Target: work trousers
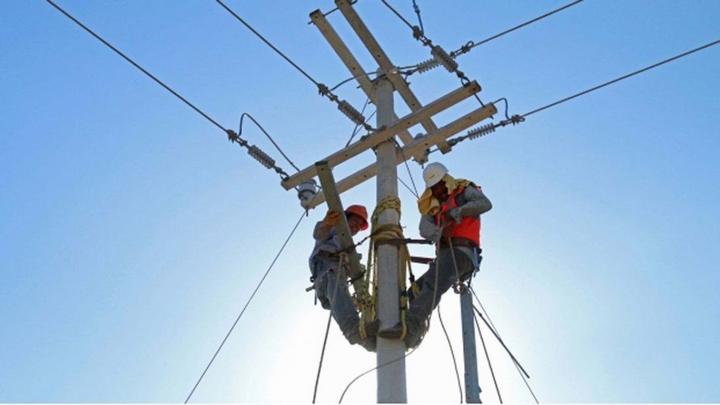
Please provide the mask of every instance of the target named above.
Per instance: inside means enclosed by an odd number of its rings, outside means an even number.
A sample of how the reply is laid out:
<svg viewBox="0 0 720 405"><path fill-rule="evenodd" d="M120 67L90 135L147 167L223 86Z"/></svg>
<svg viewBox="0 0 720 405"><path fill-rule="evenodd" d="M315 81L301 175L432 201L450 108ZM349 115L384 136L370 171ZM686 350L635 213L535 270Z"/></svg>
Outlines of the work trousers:
<svg viewBox="0 0 720 405"><path fill-rule="evenodd" d="M330 258L325 258L319 257L312 260L311 265L312 266L316 296L323 308L331 310L334 318L347 340L352 344L358 343L360 339L358 327L359 321L359 317L348 288L346 275L344 269L338 269L339 262Z"/></svg>
<svg viewBox="0 0 720 405"><path fill-rule="evenodd" d="M421 293L410 302L409 315L417 320L423 320L429 317L434 309L439 304L441 296L459 279L463 280L471 275L477 267L477 255L474 249L463 247L457 247L453 249L447 248L441 248L434 262L430 263L429 270L425 273L416 281Z"/></svg>

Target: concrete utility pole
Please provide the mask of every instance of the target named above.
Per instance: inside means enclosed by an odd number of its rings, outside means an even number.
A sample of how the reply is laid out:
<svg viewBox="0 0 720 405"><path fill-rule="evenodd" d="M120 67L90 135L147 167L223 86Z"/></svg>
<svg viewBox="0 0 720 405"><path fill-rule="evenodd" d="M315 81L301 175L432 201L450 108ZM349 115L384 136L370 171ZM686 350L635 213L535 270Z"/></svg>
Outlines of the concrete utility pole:
<svg viewBox="0 0 720 405"><path fill-rule="evenodd" d="M463 343L465 376L465 391L466 403L481 403L480 396L481 390L479 385L474 322L472 297L470 290L467 288L460 293L461 311L461 316Z"/></svg>
<svg viewBox="0 0 720 405"><path fill-rule="evenodd" d="M377 402L382 403L407 403L405 363L404 356L406 348L404 342L398 339L377 338ZM377 247L378 288L377 311L381 329L392 327L400 321L398 269L398 246L389 244L384 244ZM378 145L376 152L378 169L377 180L377 205L387 198L397 198L398 193L397 176L396 148L394 143L389 140ZM381 74L376 81L374 90L377 110L377 127L391 124L395 119L392 84ZM399 213L391 208L381 212L378 218L378 225L399 225Z"/></svg>
<svg viewBox="0 0 720 405"><path fill-rule="evenodd" d="M367 71L350 51L321 11L317 10L310 14L311 20L357 81L361 89L377 107L377 129L348 146L329 155L316 165L308 167L282 181L281 185L287 190L298 188L302 206L308 210L326 202L331 209L342 210L339 194L377 176L377 203L398 196L397 166L410 157L421 163L427 160L426 151L435 146L444 153L450 152L448 138L498 113L493 103L487 103L440 127L435 124L433 116L473 96L482 90L477 82L469 82L425 105L420 102L403 77L354 9L352 0L334 0L337 8L378 65L378 77L374 82L363 72ZM377 403L407 403L404 340L377 338ZM377 280L376 313L382 329L391 328L400 321L400 302L398 246L390 244L380 244L377 248ZM374 148L376 155L376 162L355 172L336 183L331 171L339 165ZM377 225L399 225L399 212L393 209L386 209L379 214ZM411 112L402 117L395 116L393 95L396 90ZM339 234L345 234L343 245L353 246L346 224L342 221L338 228ZM479 402L479 388L474 391L467 387L468 402ZM414 136L408 132L414 125L421 125L427 133ZM358 273L359 263L356 255L350 255L352 273ZM325 191L315 192L314 176L319 176ZM474 386L477 386L477 361L475 357ZM468 329L472 335L472 312ZM396 146L395 136L404 144ZM358 283L356 289L363 287Z"/></svg>

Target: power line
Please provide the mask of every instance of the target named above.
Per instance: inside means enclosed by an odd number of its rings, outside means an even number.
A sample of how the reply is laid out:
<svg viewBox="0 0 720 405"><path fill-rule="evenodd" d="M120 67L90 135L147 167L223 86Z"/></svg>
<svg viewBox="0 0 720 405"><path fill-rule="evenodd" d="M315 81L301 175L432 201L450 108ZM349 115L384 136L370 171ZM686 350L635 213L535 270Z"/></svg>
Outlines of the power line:
<svg viewBox="0 0 720 405"><path fill-rule="evenodd" d="M406 25L412 30L415 32L417 30L415 29L420 30L420 28L415 26L412 24L400 13L390 4L385 0L381 0L382 3L390 10Z"/></svg>
<svg viewBox="0 0 720 405"><path fill-rule="evenodd" d="M458 65L450 53L449 55L441 46L433 44L432 40L425 36L424 32L419 26L414 26L391 5L385 0L381 0L384 5L389 9L405 24L410 27L414 38L419 41L425 46L431 49L432 58L413 66L410 66L409 69L403 72L407 77L417 72L424 72L440 65L444 66L448 72L455 74L464 86L471 82L464 72L460 70ZM484 104L477 94L472 95L478 101L480 105L484 107Z"/></svg>
<svg viewBox="0 0 720 405"><path fill-rule="evenodd" d="M351 134L351 135L345 145L345 147L348 147L354 138L356 136L361 125L357 122L356 124ZM370 98L368 97L364 103L364 104L360 113L364 114L366 109L370 102ZM374 111L367 119L368 121L371 120L374 115L375 115L376 111Z"/></svg>
<svg viewBox="0 0 720 405"><path fill-rule="evenodd" d="M413 176L408 163L408 160L405 154L401 145L397 141L393 136L392 140L400 152L410 180L412 184L412 189L403 181L398 176L398 180L418 199L420 198Z"/></svg>
<svg viewBox="0 0 720 405"><path fill-rule="evenodd" d="M520 364L501 338L493 329L489 327L489 325L482 314L477 308L478 307L473 306L473 309L484 323L485 323L506 352L511 358L514 363L519 366L525 376L529 378L530 376Z"/></svg>
<svg viewBox="0 0 720 405"><path fill-rule="evenodd" d="M561 11L578 4L584 0L577 0L537 17L506 30L478 42L471 41L457 50L450 53L453 57L461 55L468 52L474 48L498 38L519 29L550 16Z"/></svg>
<svg viewBox="0 0 720 405"><path fill-rule="evenodd" d="M306 214L304 211L300 217L269 266L247 301L215 352L207 365L185 400L184 403L187 404L195 391L226 342L256 294L285 248L299 226Z"/></svg>
<svg viewBox="0 0 720 405"><path fill-rule="evenodd" d="M272 137L257 120L248 113L242 113L240 119L238 133L239 137L242 135L243 121L244 117L248 117L266 136L279 152L286 160L291 166L297 170L295 171L301 171L288 157L282 150Z"/></svg>
<svg viewBox="0 0 720 405"><path fill-rule="evenodd" d="M493 323L490 316L472 287L470 287L470 291L471 291L477 303L485 314L489 323L489 327L499 336L499 332ZM536 403L538 404L540 403L537 397L526 378L517 364L513 363L517 371L524 383L526 387Z"/></svg>
<svg viewBox="0 0 720 405"><path fill-rule="evenodd" d="M521 115L522 119L536 113L555 106L565 102L589 93L615 83L647 71L673 61L710 47L719 44L720 40L716 40L709 43L669 58L646 67L593 87L568 97L559 100Z"/></svg>
<svg viewBox="0 0 720 405"><path fill-rule="evenodd" d="M331 306L325 331L323 343L321 351L313 394L312 404L316 403L317 394L323 362L332 318L334 311L332 306ZM333 292L332 303L336 302L337 291L341 281L340 281L343 265L345 256L341 256L338 265L338 270L336 274L335 286ZM330 273L326 273L320 277L329 277Z"/></svg>
<svg viewBox="0 0 720 405"><path fill-rule="evenodd" d="M204 112L148 71L96 33L51 0L46 0L49 4L59 11L76 24L101 42L106 46L135 67L182 101L214 125L224 132L228 131L214 119Z"/></svg>
<svg viewBox="0 0 720 405"><path fill-rule="evenodd" d="M490 358L477 318L473 312L474 322L483 347L489 368L499 401L502 405L503 402L495 374L491 363Z"/></svg>
<svg viewBox="0 0 720 405"><path fill-rule="evenodd" d="M326 84L321 83L315 79L275 46L241 17L230 8L221 0L216 0L216 2L267 45L297 70L317 87L319 94L326 97L337 104L339 110L351 120L356 123L361 125L370 131L375 129L367 124L363 115L349 103L345 100L340 100Z"/></svg>
<svg viewBox="0 0 720 405"><path fill-rule="evenodd" d="M260 39L273 50L290 64L310 81L317 86L321 84L310 75L303 69L294 62L261 34L250 25L236 13L220 0L216 0L220 5Z"/></svg>
<svg viewBox="0 0 720 405"><path fill-rule="evenodd" d="M449 140L448 143L452 146L468 139L475 139L489 134L495 131L497 128L506 126L510 124L515 125L524 121L526 117L595 91L610 85L676 60L716 45L720 44L720 39L706 44L661 61L611 80L575 94L530 111L524 114L508 116L508 111L507 101L504 97L495 102L505 101L505 115L506 119L499 122L489 124L470 130L464 135ZM435 148L431 153L438 151Z"/></svg>
<svg viewBox="0 0 720 405"><path fill-rule="evenodd" d="M453 363L455 373L459 392L460 399L459 403L463 404L463 394L462 385L458 369L458 367L452 343L441 316L440 305L438 304L437 310L438 318L447 341Z"/></svg>
<svg viewBox="0 0 720 405"><path fill-rule="evenodd" d="M283 178L289 177L284 170L276 165L274 160L257 146L250 144L232 130L226 129L215 120L166 84L125 54L96 33L51 0L45 0L52 6L80 27L97 39L106 46L172 94L194 110L215 126L223 131L231 142L236 143L247 149L248 154L267 168L273 170ZM277 148L277 144L271 139L273 143Z"/></svg>
<svg viewBox="0 0 720 405"><path fill-rule="evenodd" d="M420 30L424 35L424 27L419 6L417 5L416 0L412 0L413 6L414 11L417 17L420 29Z"/></svg>
<svg viewBox="0 0 720 405"><path fill-rule="evenodd" d="M402 178L398 177L398 181L414 196L418 199L419 199L419 196Z"/></svg>

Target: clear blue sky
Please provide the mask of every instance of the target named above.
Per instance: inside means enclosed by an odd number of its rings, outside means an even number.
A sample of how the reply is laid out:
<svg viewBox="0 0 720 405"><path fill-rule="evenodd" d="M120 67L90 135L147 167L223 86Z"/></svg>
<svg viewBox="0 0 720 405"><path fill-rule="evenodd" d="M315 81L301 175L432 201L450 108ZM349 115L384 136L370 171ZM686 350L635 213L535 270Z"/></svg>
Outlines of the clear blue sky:
<svg viewBox="0 0 720 405"><path fill-rule="evenodd" d="M255 162L214 127L42 1L5 0L0 17L0 269L0 401L85 402L182 402L301 212L296 196L280 187L278 177ZM485 261L475 286L498 329L532 376L530 381L542 402L720 401L720 299L720 207L720 136L720 46L710 49L533 116L523 124L459 146L449 155L432 155L458 176L479 182L495 206L483 219ZM234 129L242 111L254 114L299 166L306 166L343 146L354 126L307 81L212 1L97 2L64 0L59 3L226 126ZM461 69L483 86L482 99L509 98L511 113L521 113L654 62L719 38L720 2L652 0L614 2L588 0L553 17L482 46L459 59ZM310 402L327 313L306 292L312 226L325 212L311 211L193 398L200 402ZM332 9L332 1L231 2L227 3L320 81L332 85L350 76L306 16L315 8ZM566 3L561 1L449 2L419 0L427 35L447 49L486 37ZM424 345L408 359L408 394L411 402L456 402L458 394L447 345L436 318ZM361 0L356 8L397 65L412 65L430 56L379 1ZM375 364L375 357L347 344L333 324L318 398L333 403L353 376ZM493 341L488 344L506 401L530 401L511 363ZM457 79L439 69L411 79L413 88L425 103L457 87ZM441 306L456 352L461 351L458 297L449 292ZM376 66L338 13L329 19L369 71ZM354 384L345 401L375 401L375 378L373 374ZM418 217L412 195L401 188L406 235L416 238ZM374 205L374 181L343 195L344 201ZM259 131L248 125L243 135L289 168ZM485 363L480 364L484 403L496 401ZM365 97L348 84L337 93L360 108ZM437 119L441 125L476 106L470 100ZM339 178L373 159L368 154L336 170ZM393 2L404 15L413 18L410 0ZM398 114L408 112L396 97ZM417 182L422 168L411 165Z"/></svg>

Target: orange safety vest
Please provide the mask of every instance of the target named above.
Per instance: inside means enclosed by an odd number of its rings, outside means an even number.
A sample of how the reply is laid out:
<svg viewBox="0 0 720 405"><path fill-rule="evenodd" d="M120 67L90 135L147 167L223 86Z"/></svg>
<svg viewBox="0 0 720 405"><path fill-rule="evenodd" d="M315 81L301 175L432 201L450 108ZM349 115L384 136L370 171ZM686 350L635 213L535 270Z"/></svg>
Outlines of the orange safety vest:
<svg viewBox="0 0 720 405"><path fill-rule="evenodd" d="M443 232L443 239L449 238L459 238L473 242L475 246L480 247L480 240L481 222L479 217L462 217L459 224L452 220L444 220L449 222L442 223L446 226ZM442 204L440 211L435 216L435 222L439 227L445 215L451 209L458 207L457 200L465 191L465 187L457 187L449 196L446 202Z"/></svg>

